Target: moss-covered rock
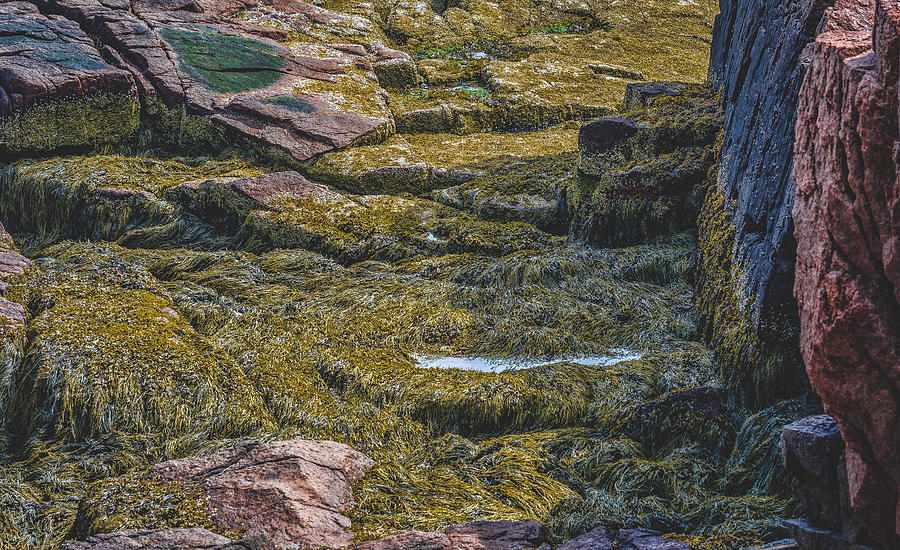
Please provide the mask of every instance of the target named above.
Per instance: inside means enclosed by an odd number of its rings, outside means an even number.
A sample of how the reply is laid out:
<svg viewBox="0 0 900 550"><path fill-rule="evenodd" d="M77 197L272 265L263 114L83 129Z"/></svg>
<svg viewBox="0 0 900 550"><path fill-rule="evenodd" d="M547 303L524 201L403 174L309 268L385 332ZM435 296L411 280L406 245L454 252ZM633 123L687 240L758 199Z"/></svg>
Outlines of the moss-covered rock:
<svg viewBox="0 0 900 550"><path fill-rule="evenodd" d="M369 194L388 193L405 193L420 194L436 189L451 187L473 180L478 176L497 173L502 174L515 164L534 157L550 156L575 150L578 126L570 123L539 131L499 134L480 133L460 136L452 134L418 134L396 135L380 145L354 148L323 156L305 170L311 178L352 192ZM557 172L573 172L571 161L567 166L558 168ZM530 168L521 170L523 178L537 169ZM522 193L529 193L531 187L521 189ZM511 182L508 187L512 190L515 186Z"/></svg>
<svg viewBox="0 0 900 550"><path fill-rule="evenodd" d="M640 242L694 228L705 193L709 170L715 162L715 143L721 124L718 105L711 92L701 88L688 91L675 98L661 100L648 109L629 114L634 123L633 135L611 150L596 151L583 144L577 182L566 189L565 201L572 217L570 236L579 241L602 246L611 246Z"/></svg>
<svg viewBox="0 0 900 550"><path fill-rule="evenodd" d="M33 312L29 327L34 339L21 365L4 377L11 397L4 421L5 430L20 441L37 436L75 442L115 432L132 433L158 432L173 438L203 428L213 433L238 436L271 424L271 418L231 357L215 353L177 312L173 303L156 289L149 274L132 268L109 248L73 245L62 245L45 253L52 261L43 261L43 267L17 289Z"/></svg>

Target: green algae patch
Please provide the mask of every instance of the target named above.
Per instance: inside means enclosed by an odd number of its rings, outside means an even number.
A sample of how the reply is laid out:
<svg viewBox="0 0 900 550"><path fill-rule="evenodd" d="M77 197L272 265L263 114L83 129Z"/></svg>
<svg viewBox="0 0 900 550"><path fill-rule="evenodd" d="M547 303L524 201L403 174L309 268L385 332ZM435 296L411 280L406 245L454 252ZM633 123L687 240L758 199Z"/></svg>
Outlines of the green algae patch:
<svg viewBox="0 0 900 550"><path fill-rule="evenodd" d="M161 32L162 36L175 50L184 69L204 83L212 90L221 93L236 93L248 90L268 87L283 75L280 71L286 63L274 46L249 38L225 35L211 30L188 30L176 28L164 28Z"/></svg>
<svg viewBox="0 0 900 550"><path fill-rule="evenodd" d="M60 99L49 103L32 106L0 121L0 152L12 155L20 155L24 153L46 153L62 149L87 149L126 142L134 137L139 127L141 112L139 100L135 96L99 95L83 98Z"/></svg>
<svg viewBox="0 0 900 550"><path fill-rule="evenodd" d="M157 432L173 437L203 428L215 434L238 436L269 425L271 421L259 398L230 357L214 352L178 313L169 299L154 293L150 276L130 268L109 249L65 244L44 253L55 260L27 283L28 304L37 311L28 327L35 337L20 369L9 380L12 393L7 428L20 438L37 436L75 442L113 432L136 433Z"/></svg>
<svg viewBox="0 0 900 550"><path fill-rule="evenodd" d="M534 157L550 156L577 150L578 124L569 123L543 130L529 132L494 134L481 133L465 135L446 134L416 134L396 135L380 145L353 148L323 156L307 169L308 175L312 178L355 193L405 193L420 194L436 189L455 186L481 175L504 171L510 166Z"/></svg>

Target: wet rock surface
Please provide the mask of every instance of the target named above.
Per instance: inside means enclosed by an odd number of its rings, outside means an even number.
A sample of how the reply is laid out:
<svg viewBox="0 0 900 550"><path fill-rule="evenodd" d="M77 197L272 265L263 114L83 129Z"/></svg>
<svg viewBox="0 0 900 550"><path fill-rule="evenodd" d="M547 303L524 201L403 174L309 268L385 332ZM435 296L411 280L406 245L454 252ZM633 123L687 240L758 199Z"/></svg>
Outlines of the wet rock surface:
<svg viewBox="0 0 900 550"><path fill-rule="evenodd" d="M801 348L812 384L839 425L847 445L846 462L850 501L877 542L889 548L897 548L900 530L897 520L900 452L897 440L898 401L895 394L900 374L898 301L900 284L896 269L898 184L895 145L898 138L896 92L900 79L894 59L899 43L900 15L891 3L868 5L870 15L874 8L874 30L857 27L859 4L839 3L850 15L817 39L806 80L801 91L794 170L798 190L794 213L799 250L795 291L801 307Z"/></svg>

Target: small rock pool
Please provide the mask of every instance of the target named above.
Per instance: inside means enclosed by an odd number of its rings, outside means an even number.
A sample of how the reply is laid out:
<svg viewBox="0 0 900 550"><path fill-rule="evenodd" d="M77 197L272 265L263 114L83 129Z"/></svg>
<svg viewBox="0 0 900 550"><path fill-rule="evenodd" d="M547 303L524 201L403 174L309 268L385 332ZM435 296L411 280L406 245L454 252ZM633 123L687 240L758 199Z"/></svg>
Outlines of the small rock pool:
<svg viewBox="0 0 900 550"><path fill-rule="evenodd" d="M628 361L640 360L644 353L626 349L612 349L609 354L574 357L563 357L550 360L542 359L508 358L494 358L477 356L465 357L422 355L414 355L418 368L429 368L454 369L497 373L506 371L527 369L567 362L590 366L609 366Z"/></svg>

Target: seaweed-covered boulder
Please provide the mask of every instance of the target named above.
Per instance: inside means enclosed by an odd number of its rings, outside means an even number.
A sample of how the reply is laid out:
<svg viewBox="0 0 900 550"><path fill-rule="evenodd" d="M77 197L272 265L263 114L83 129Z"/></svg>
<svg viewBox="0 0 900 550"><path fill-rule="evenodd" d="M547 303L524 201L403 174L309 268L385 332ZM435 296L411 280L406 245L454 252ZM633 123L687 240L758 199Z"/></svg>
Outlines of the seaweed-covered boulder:
<svg viewBox="0 0 900 550"><path fill-rule="evenodd" d="M407 531L387 538L355 545L353 550L422 550L426 549L441 550L509 550L538 548L549 541L549 532L541 523L530 521L482 521L452 526L441 532Z"/></svg>
<svg viewBox="0 0 900 550"><path fill-rule="evenodd" d="M224 550L274 550L276 547L263 538L253 538L237 541L201 528L186 528L182 529L147 530L127 530L114 533L93 536L83 541L67 543L62 550Z"/></svg>
<svg viewBox="0 0 900 550"><path fill-rule="evenodd" d="M638 243L695 227L709 168L715 163L714 143L721 126L718 105L709 90L692 88L676 98L641 111L629 113L626 118L603 118L585 125L579 136L578 178L574 184L567 186L564 199L571 221L569 233L573 240L597 246L619 246Z"/></svg>
<svg viewBox="0 0 900 550"><path fill-rule="evenodd" d="M56 149L110 144L128 138L136 132L139 118L139 107L134 80L128 72L110 65L96 48L93 42L76 23L59 16L42 14L32 2L6 2L0 4L0 53L4 61L0 73L0 158L30 152L45 153Z"/></svg>
<svg viewBox="0 0 900 550"><path fill-rule="evenodd" d="M201 430L224 436L238 436L273 425L261 399L232 358L213 350L176 310L173 303L148 273L126 262L111 247L65 243L41 252L41 269L32 272L14 288L36 311L28 326L32 338L24 359L11 370L3 385L10 398L2 420L5 426L15 426L15 437L25 440L35 437L77 442L115 432L122 434L157 433L171 438Z"/></svg>

